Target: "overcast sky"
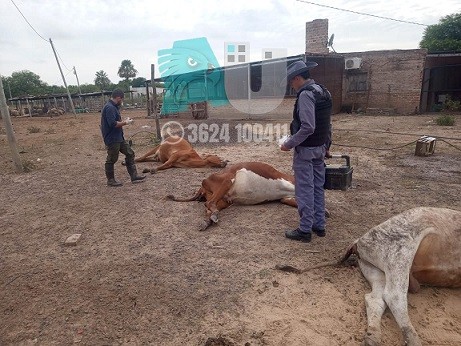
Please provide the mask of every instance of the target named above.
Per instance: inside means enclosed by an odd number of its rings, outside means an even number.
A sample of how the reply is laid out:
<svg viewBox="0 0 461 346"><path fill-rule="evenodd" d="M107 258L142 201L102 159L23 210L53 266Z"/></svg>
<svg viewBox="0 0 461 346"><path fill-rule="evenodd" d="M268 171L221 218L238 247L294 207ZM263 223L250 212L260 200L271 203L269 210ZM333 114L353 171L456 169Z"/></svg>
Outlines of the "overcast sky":
<svg viewBox="0 0 461 346"><path fill-rule="evenodd" d="M317 19L327 18L329 22L329 35L334 34L334 49L339 53L394 49L417 49L425 27L355 14L293 0L96 0L13 0L38 34L25 21L11 0L0 0L0 75L9 76L15 71L28 70L40 76L43 81L51 85L64 85L48 39L51 38L63 63L62 68L69 85L77 85L75 76L71 71L74 65L81 84L94 82L95 72L103 69L114 84L120 80L117 72L122 60L129 59L138 71L138 77L150 78L150 64L157 64L157 52L161 49L171 48L174 41L203 37L207 38L220 64L223 65L224 41L242 41L250 43L252 61L261 60L261 48L286 48L289 55L303 54L305 47L305 23ZM311 2L340 8L429 25L437 24L441 17L461 11L461 0L426 1L416 0L328 0L317 0Z"/></svg>

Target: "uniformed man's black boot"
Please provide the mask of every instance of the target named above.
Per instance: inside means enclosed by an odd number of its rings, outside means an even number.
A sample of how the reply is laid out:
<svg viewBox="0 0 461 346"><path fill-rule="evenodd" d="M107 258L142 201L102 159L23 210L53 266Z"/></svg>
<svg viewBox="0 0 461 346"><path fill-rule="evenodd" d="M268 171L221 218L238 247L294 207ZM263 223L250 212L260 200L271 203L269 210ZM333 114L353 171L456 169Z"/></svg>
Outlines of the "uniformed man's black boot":
<svg viewBox="0 0 461 346"><path fill-rule="evenodd" d="M114 164L110 164L106 163L105 166L105 172L107 179L107 185L110 186L117 187L115 186L120 186L124 185L122 183L115 180L114 175Z"/></svg>
<svg viewBox="0 0 461 346"><path fill-rule="evenodd" d="M138 176L136 167L134 163L130 164L127 163L126 167L129 174L131 178L132 183L142 182L146 177L145 175Z"/></svg>

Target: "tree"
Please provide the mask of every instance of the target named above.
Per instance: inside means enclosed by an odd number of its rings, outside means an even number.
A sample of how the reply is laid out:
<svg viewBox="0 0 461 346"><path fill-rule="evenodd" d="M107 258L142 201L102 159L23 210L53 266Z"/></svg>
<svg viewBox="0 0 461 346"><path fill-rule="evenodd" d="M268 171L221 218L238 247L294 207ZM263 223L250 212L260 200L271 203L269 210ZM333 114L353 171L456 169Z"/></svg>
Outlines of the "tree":
<svg viewBox="0 0 461 346"><path fill-rule="evenodd" d="M144 87L145 85L146 78L142 77L136 77L138 78L134 78L131 84L132 87Z"/></svg>
<svg viewBox="0 0 461 346"><path fill-rule="evenodd" d="M121 62L121 66L119 67L118 74L122 79L123 77L126 81L130 78L135 78L138 72L134 67L130 60L124 60Z"/></svg>
<svg viewBox="0 0 461 346"><path fill-rule="evenodd" d="M11 77L4 78L8 87L8 91L7 95L9 95L10 89L12 97L16 97L20 96L31 95L37 96L42 94L46 94L48 85L42 81L38 75L30 71L26 70L18 71L12 73Z"/></svg>
<svg viewBox="0 0 461 346"><path fill-rule="evenodd" d="M98 71L97 71L95 76L96 76L94 80L95 85L101 89L99 90L107 90L108 88L111 84L111 82L107 75L107 73L102 70Z"/></svg>
<svg viewBox="0 0 461 346"><path fill-rule="evenodd" d="M428 52L461 51L461 13L456 13L458 14L447 15L440 20L438 24L431 25L426 28L424 32L423 37L420 43L420 47L428 49Z"/></svg>
<svg viewBox="0 0 461 346"><path fill-rule="evenodd" d="M0 76L2 80L3 87L5 96L8 98L12 98L11 91L9 84L9 77L5 77L0 75ZM1 119L1 115L0 117Z"/></svg>
<svg viewBox="0 0 461 346"><path fill-rule="evenodd" d="M101 90L95 85L93 84L87 84L85 83L80 85L80 90L81 88L82 93L88 93L97 92ZM109 88L108 88L109 90L111 89Z"/></svg>
<svg viewBox="0 0 461 346"><path fill-rule="evenodd" d="M123 80L119 81L115 86L114 84L114 88L124 90L122 91L128 92L130 89L130 85L131 83L129 79L127 80Z"/></svg>

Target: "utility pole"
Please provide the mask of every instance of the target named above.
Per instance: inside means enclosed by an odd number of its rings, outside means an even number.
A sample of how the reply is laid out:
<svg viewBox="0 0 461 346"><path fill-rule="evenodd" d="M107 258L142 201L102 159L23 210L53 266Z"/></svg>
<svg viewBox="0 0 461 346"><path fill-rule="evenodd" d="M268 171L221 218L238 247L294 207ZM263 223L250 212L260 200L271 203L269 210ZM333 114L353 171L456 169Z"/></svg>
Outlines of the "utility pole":
<svg viewBox="0 0 461 346"><path fill-rule="evenodd" d="M147 112L147 117L150 117L151 113L151 107L149 91L149 86L150 80L146 80L145 83L146 90L146 94Z"/></svg>
<svg viewBox="0 0 461 346"><path fill-rule="evenodd" d="M156 93L155 76L155 65L151 63L151 83L153 90L153 112L155 116L156 130L156 135L158 140L162 139L161 138L161 134L159 120L159 115L157 111L157 97Z"/></svg>
<svg viewBox="0 0 461 346"><path fill-rule="evenodd" d="M81 90L78 77L75 66L73 66L73 70L76 77L77 83L79 94L80 105L79 103L80 108L84 110L85 107L83 106L82 102L81 93L82 95Z"/></svg>
<svg viewBox="0 0 461 346"><path fill-rule="evenodd" d="M59 60L53 44L51 39L50 37L49 41L53 50L61 75L64 83L65 89L66 87L68 97L73 114L76 115L76 112L74 106L69 90L63 73L61 67L59 63Z"/></svg>
<svg viewBox="0 0 461 346"><path fill-rule="evenodd" d="M23 172L24 170L19 154L10 117L9 109L7 105L3 87L2 79L0 77L0 111L2 115L4 125L7 135L8 142L12 153L13 159L17 172Z"/></svg>
<svg viewBox="0 0 461 346"><path fill-rule="evenodd" d="M79 90L79 94L81 94L81 91L78 77L75 66L73 68L74 73L76 77L78 89Z"/></svg>
<svg viewBox="0 0 461 346"><path fill-rule="evenodd" d="M11 89L9 81L7 85L8 85L8 87L10 99L12 99L12 96Z"/></svg>

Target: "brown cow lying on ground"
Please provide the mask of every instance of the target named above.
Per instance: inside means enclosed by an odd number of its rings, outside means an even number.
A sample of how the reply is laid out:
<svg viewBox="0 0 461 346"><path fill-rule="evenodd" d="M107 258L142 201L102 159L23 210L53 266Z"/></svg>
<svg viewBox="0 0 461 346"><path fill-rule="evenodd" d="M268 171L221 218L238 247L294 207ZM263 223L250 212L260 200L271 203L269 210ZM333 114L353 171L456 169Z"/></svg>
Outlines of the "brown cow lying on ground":
<svg viewBox="0 0 461 346"><path fill-rule="evenodd" d="M206 211L206 218L201 228L203 231L213 223L218 223L218 212L234 203L246 205L252 205L270 201L279 201L285 204L295 207L297 206L295 199L294 177L280 172L268 164L259 162L244 162L229 166L219 172L211 174L210 176L202 181L202 186L193 197L186 199L179 199L173 196L168 196L171 200L185 202L198 200L205 201Z"/></svg>
<svg viewBox="0 0 461 346"><path fill-rule="evenodd" d="M365 295L368 324L364 342L365 345L376 345L380 343L381 337L381 318L387 306L389 308L402 332L406 345L413 346L421 345L420 339L409 319L407 307L407 292L417 292L421 285L426 285L444 287L461 287L461 212L449 209L441 208L420 207L411 209L393 217L373 228L353 243L340 263L345 261L352 254L357 255L361 271L372 287L372 292ZM300 272L304 272L312 268L300 270L287 266L283 266L278 269Z"/></svg>
<svg viewBox="0 0 461 346"><path fill-rule="evenodd" d="M160 162L163 164L155 168L143 170L143 174L149 172L154 173L157 171L175 167L185 168L186 167L190 168L209 167L217 167L221 168L226 166L227 162L222 160L216 155L207 155L202 157L195 151L187 140L177 136L169 136L161 144L155 147L141 157L135 158L135 162L150 162L155 161Z"/></svg>

